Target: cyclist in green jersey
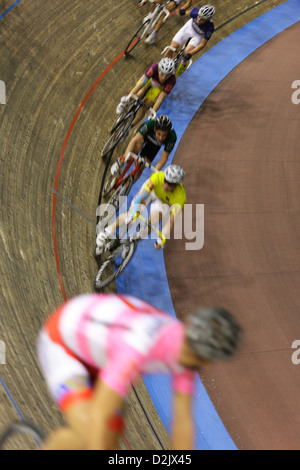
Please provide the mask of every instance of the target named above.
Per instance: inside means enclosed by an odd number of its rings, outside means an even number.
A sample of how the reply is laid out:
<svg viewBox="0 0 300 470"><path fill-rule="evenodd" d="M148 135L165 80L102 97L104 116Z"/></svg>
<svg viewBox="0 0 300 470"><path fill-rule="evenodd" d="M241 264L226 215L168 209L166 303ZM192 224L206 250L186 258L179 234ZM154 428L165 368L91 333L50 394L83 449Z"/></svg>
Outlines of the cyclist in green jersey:
<svg viewBox="0 0 300 470"><path fill-rule="evenodd" d="M177 139L176 131L172 127L172 121L165 115L160 115L154 120L149 120L140 126L136 134L130 142L124 154L125 156L130 152L140 155L146 161L150 163L153 161L163 145L164 147L161 157L156 166L156 170L161 170L167 162L168 158L174 147ZM112 175L116 174L122 163L124 156L122 156L112 165L111 170ZM145 167L144 165L141 165L136 175L135 180L137 180L141 175Z"/></svg>

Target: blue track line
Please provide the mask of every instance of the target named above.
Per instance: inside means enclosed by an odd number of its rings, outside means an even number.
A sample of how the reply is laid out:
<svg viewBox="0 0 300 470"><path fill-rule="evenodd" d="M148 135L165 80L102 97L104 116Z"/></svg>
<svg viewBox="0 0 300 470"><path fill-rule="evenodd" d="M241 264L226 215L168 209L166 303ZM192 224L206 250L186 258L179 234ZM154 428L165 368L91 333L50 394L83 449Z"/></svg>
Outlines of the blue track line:
<svg viewBox="0 0 300 470"><path fill-rule="evenodd" d="M22 420L24 419L20 411L12 397L4 382L0 376L0 382L2 385L7 395L13 406L17 412L19 416Z"/></svg>
<svg viewBox="0 0 300 470"><path fill-rule="evenodd" d="M2 20L13 8L19 4L22 0L16 0L16 2L14 3L8 8L0 15L0 20Z"/></svg>

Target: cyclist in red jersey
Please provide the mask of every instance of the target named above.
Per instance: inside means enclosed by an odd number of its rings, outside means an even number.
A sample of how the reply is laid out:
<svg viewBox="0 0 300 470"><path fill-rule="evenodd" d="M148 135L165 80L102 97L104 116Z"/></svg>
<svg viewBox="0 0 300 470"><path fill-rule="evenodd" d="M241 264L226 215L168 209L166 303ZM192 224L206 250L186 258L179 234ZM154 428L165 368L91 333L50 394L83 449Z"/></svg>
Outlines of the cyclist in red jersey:
<svg viewBox="0 0 300 470"><path fill-rule="evenodd" d="M123 426L123 409L131 386L142 373L158 373L170 371L173 378L174 398L173 449L192 449L194 436L191 403L197 369L215 360L228 359L236 352L240 339L241 330L233 316L224 309L216 308L204 308L191 313L183 323L134 296L107 294L85 294L72 299L55 311L46 322L39 336L38 345L38 358L49 390L65 417L66 425L53 432L44 444L45 450L111 450L117 448L117 441Z"/></svg>
<svg viewBox="0 0 300 470"><path fill-rule="evenodd" d="M146 104L151 107L157 112L164 100L172 90L176 83L175 70L175 64L172 58L162 58L159 63L154 63L148 68L130 92L128 96L123 96L116 110L117 114L121 114L128 105L132 94L144 99ZM132 123L133 128L139 121L145 117L147 111L147 107L142 107L138 112Z"/></svg>

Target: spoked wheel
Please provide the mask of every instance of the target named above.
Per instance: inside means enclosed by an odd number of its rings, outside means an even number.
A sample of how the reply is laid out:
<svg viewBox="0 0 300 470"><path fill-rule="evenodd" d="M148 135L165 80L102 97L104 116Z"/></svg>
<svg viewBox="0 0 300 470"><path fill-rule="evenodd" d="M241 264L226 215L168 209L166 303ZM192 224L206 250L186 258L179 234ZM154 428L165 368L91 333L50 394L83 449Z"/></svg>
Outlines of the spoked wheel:
<svg viewBox="0 0 300 470"><path fill-rule="evenodd" d="M0 450L6 450L12 449L13 442L17 441L19 446L29 448L33 448L33 439L37 446L41 447L42 443L46 437L45 433L39 426L32 422L23 420L25 421L15 421L4 431L0 437Z"/></svg>
<svg viewBox="0 0 300 470"><path fill-rule="evenodd" d="M145 35L146 31L146 29L148 29L149 24L151 20L150 19L143 23L142 25L137 31L132 38L128 44L125 50L125 56L127 56L130 52L134 51L133 50Z"/></svg>
<svg viewBox="0 0 300 470"><path fill-rule="evenodd" d="M99 291L100 290L109 284L120 275L127 265L132 257L136 249L137 245L137 240L131 240L127 239L117 241L115 247L113 247L109 255L101 265L95 279L95 290Z"/></svg>
<svg viewBox="0 0 300 470"><path fill-rule="evenodd" d="M131 126L132 122L134 118L134 113L127 113L123 119L118 119L112 128L111 135L109 139L105 145L102 151L101 156L103 158L111 151L112 151L121 140L126 138Z"/></svg>

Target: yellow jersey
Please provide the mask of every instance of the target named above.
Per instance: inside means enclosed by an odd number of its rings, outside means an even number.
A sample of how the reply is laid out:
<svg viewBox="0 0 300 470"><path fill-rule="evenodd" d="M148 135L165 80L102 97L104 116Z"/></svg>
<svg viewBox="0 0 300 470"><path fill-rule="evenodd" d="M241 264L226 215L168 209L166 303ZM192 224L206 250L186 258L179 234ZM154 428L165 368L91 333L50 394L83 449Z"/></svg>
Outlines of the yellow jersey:
<svg viewBox="0 0 300 470"><path fill-rule="evenodd" d="M173 191L164 191L163 185L164 183L164 171L160 171L153 174L146 182L144 186L145 189L150 192L153 190L156 196L162 201L166 203L171 206L174 206L172 212L175 215L181 210L186 202L186 193L182 183L178 184Z"/></svg>

